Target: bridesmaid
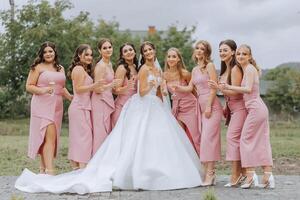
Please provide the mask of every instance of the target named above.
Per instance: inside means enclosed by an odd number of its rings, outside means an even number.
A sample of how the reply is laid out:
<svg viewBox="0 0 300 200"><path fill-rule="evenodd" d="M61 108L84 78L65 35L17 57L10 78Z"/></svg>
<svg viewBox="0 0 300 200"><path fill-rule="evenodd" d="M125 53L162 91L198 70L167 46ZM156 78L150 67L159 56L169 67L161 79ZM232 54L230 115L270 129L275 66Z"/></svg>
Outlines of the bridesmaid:
<svg viewBox="0 0 300 200"><path fill-rule="evenodd" d="M201 123L200 154L200 161L203 163L205 171L205 180L202 186L207 186L214 185L216 180L215 169L215 162L221 159L221 134L220 136L221 129L222 111L222 107L216 95L216 89L210 89L208 85L208 80L217 81L217 75L214 64L211 61L211 46L207 41L201 40L196 43L195 48L193 54L193 58L197 65L193 68L192 73L192 77L190 82L188 86L177 86L179 91L186 91L190 92L193 90L193 86L195 86L197 90L199 105L200 103L201 117Z"/></svg>
<svg viewBox="0 0 300 200"><path fill-rule="evenodd" d="M63 112L63 96L71 101L72 97L65 87L65 77L64 68L59 63L55 44L51 42L44 42L39 49L38 55L31 67L26 84L26 91L27 91L33 94L31 101L30 128L28 155L30 158L35 159L36 155L40 154L41 158L40 165L40 173L44 173L52 175L55 174L54 159L56 157L58 148Z"/></svg>
<svg viewBox="0 0 300 200"><path fill-rule="evenodd" d="M114 127L117 121L122 109L124 105L131 96L137 92L137 81L138 65L138 61L136 55L136 50L133 44L128 43L124 43L120 48L120 55L117 68L115 77L121 81L122 85L118 87L115 88L114 92L118 95L115 101L115 110L112 116L112 126Z"/></svg>
<svg viewBox="0 0 300 200"><path fill-rule="evenodd" d="M94 155L105 139L111 131L112 127L111 116L115 109L114 98L113 99L112 89L116 86L118 81L114 79L114 71L112 67L112 63L110 61L113 52L113 48L112 43L109 39L104 38L99 41L98 46L98 50L100 54L99 60L94 69L93 74L95 82L100 81L106 81L102 88L97 88L93 91L91 100L92 106L92 114L93 136L93 140L92 151Z"/></svg>
<svg viewBox="0 0 300 200"><path fill-rule="evenodd" d="M199 111L199 106L196 98L192 92L180 92L173 89L178 85L187 86L191 79L191 75L189 71L187 71L180 51L176 48L170 48L167 53L165 61L165 67L164 78L166 81L169 92L173 94L171 95L172 99L172 113L185 131L196 151L199 156L200 152L200 130L198 126L198 122L197 111Z"/></svg>
<svg viewBox="0 0 300 200"><path fill-rule="evenodd" d="M92 63L93 59L92 54L92 50L90 46L86 44L81 44L76 50L68 74L72 81L73 86L74 96L68 111L69 119L69 147L68 158L71 162L72 168L75 170L79 168L84 168L90 159L92 155L92 136L91 111L91 101L90 96L92 91L98 88L101 88L102 84L101 82L97 82L93 83L93 81L90 75L91 73Z"/></svg>
<svg viewBox="0 0 300 200"><path fill-rule="evenodd" d="M255 168L260 166L263 168L264 174L262 182L263 182L260 186L266 188L275 188L275 182L272 173L272 167L273 163L269 132L268 113L268 109L260 97L259 86L259 78L260 70L257 66L255 61L252 56L251 49L248 45L241 45L237 50L236 55L236 59L244 74L242 81L241 86L228 85L227 83L219 84L222 89L234 91L243 94L246 108L248 113L242 130L240 145L242 167L246 169L247 175L247 179L241 187L244 188L250 188L253 184L258 186L258 178L255 172Z"/></svg>
<svg viewBox="0 0 300 200"><path fill-rule="evenodd" d="M240 139L242 130L247 114L242 94L231 90L221 90L226 100L225 108L223 110L224 114L227 118L226 122L229 122L226 136L227 140L226 145L226 160L231 162L232 167L231 171L231 178L230 182L225 185L225 187L235 187L242 183L246 177L242 175L241 161L240 154ZM236 65L235 52L237 48L235 41L231 40L225 40L220 42L219 47L219 53L221 60L221 67L220 78L219 82L223 82L232 85L237 86L241 86L241 82L243 77L243 73L241 69ZM210 81L209 84L210 87L216 89L220 89L216 82Z"/></svg>

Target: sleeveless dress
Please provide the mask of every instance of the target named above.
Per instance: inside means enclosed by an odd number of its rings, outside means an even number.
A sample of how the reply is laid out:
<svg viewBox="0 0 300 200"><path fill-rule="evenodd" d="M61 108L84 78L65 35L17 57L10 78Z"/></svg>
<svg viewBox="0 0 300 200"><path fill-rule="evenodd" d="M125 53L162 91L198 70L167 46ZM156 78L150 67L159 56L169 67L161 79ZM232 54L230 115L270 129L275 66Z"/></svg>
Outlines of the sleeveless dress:
<svg viewBox="0 0 300 200"><path fill-rule="evenodd" d="M29 139L28 152L28 157L35 159L36 155L41 153L40 148L44 141L47 127L51 124L55 124L57 137L55 152L56 157L57 153L59 141L63 114L63 89L65 86L65 82L66 78L64 72L48 71L44 71L40 73L37 83L37 87L49 87L49 82L55 82L54 90L54 94L43 94L41 95L33 94L31 101L30 127Z"/></svg>
<svg viewBox="0 0 300 200"><path fill-rule="evenodd" d="M242 130L240 145L241 153L241 159L242 167L272 166L273 165L271 148L270 141L268 114L268 109L263 101L260 96L259 87L259 83L254 81L253 87L251 93L247 94L243 94L246 109L248 113ZM245 86L245 77L244 75L241 86Z"/></svg>
<svg viewBox="0 0 300 200"><path fill-rule="evenodd" d="M114 100L111 89L107 89L99 94L95 92L92 93L92 99L91 97L92 107L92 113L93 135L93 156L111 131L112 127L111 120L111 116L115 109ZM114 78L114 72L109 70L104 78L106 82L106 84L108 84L112 82Z"/></svg>
<svg viewBox="0 0 300 200"><path fill-rule="evenodd" d="M175 82L179 85L185 86L188 84L184 81L168 81L167 85L168 89L169 92L172 93L172 113L176 119L182 122L186 127L186 133L194 147L198 155L200 154L200 133L201 129L198 118L199 119L198 115L200 115L200 112L198 102L196 97L190 92L190 93L175 91L175 94L174 92L170 87L170 85L174 85Z"/></svg>
<svg viewBox="0 0 300 200"><path fill-rule="evenodd" d="M74 95L73 99L69 107L68 113L69 119L69 142L68 159L74 161L83 163L87 163L91 159L92 153L92 135L91 112L91 102L90 98L91 92L84 92L86 93L77 94L74 88L74 82L73 87ZM93 83L92 79L87 73L85 78L84 85L89 85Z"/></svg>
<svg viewBox="0 0 300 200"><path fill-rule="evenodd" d="M201 124L202 130L201 128L200 158L202 162L213 161L217 161L221 159L221 123L223 111L222 112L222 107L219 101L217 95L214 99L212 106L212 114L210 118L206 118L204 113L205 113L206 104L210 95L210 89L208 85L209 75L206 73L202 73L198 67L195 67L192 72L192 80L197 89L198 99L200 106L201 114Z"/></svg>
<svg viewBox="0 0 300 200"><path fill-rule="evenodd" d="M122 110L116 125L89 163L85 169L75 171L55 176L35 174L26 168L16 182L15 187L20 190L33 193L40 192L65 193L67 192L81 194L97 192L112 191L113 187L126 190L135 190L139 189L150 190L166 190L195 187L201 185L200 161L194 149L184 131L173 116L171 112L164 106L160 98L156 96L156 88L153 88L149 93L142 97L138 94L134 95L127 101ZM149 75L148 80L154 77Z"/></svg>
<svg viewBox="0 0 300 200"><path fill-rule="evenodd" d="M136 89L137 81L137 80L136 80L134 88L128 91L124 94L119 94L115 100L115 110L113 114L112 115L112 127L114 127L118 119L122 109L125 104L129 98L133 95L137 93L137 87ZM126 77L124 80L123 87L128 85L128 78Z"/></svg>

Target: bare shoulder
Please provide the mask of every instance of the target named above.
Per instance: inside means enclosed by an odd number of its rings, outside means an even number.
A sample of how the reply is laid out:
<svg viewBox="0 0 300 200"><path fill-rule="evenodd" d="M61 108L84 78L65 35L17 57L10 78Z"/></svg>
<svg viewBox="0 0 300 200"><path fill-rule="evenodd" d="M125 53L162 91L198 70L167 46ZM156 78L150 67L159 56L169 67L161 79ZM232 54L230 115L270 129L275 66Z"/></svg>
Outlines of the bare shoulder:
<svg viewBox="0 0 300 200"><path fill-rule="evenodd" d="M242 74L242 69L236 65L232 68L232 73L237 74Z"/></svg>
<svg viewBox="0 0 300 200"><path fill-rule="evenodd" d="M189 70L183 69L182 72L183 76L186 77L191 75L191 72L187 71Z"/></svg>
<svg viewBox="0 0 300 200"><path fill-rule="evenodd" d="M125 72L126 72L126 70L123 64L122 64L118 66L116 70L116 71Z"/></svg>
<svg viewBox="0 0 300 200"><path fill-rule="evenodd" d="M61 72L65 72L65 70L63 66L62 65L58 65L60 66L60 70Z"/></svg>
<svg viewBox="0 0 300 200"><path fill-rule="evenodd" d="M211 62L209 62L206 66L207 70L215 69L215 65Z"/></svg>

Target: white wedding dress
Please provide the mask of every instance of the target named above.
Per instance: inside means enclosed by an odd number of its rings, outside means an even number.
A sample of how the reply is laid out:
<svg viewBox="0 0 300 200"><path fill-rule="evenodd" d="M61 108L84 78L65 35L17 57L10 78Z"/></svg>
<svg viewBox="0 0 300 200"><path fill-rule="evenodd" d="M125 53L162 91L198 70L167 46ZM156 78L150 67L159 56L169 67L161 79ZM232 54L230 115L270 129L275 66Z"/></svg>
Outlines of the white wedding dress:
<svg viewBox="0 0 300 200"><path fill-rule="evenodd" d="M32 193L42 192L61 193L76 193L80 194L110 191L114 189L137 190L135 189L154 190L166 190L195 187L201 185L201 167L199 159L194 149L185 133L171 113L163 104L161 100L156 96L156 87L143 97L138 94L132 96L124 106L117 123L115 127L94 156L90 161L85 169L70 172L54 176L42 174L36 174L27 169L24 170L20 177L16 180L15 187L19 190ZM154 76L149 75L148 80Z"/></svg>

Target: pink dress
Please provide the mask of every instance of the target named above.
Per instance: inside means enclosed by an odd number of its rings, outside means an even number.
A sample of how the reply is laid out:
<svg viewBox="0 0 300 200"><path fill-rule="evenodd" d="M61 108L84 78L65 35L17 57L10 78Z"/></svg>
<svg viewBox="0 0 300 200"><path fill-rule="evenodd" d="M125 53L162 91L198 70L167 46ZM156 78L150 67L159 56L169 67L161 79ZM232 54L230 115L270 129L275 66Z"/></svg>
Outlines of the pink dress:
<svg viewBox="0 0 300 200"><path fill-rule="evenodd" d="M270 142L269 129L268 114L268 110L266 106L260 97L259 87L259 83L255 82L253 86L251 94L244 94L243 96L248 114L244 123L242 131L240 145L241 155L241 159L242 167L273 166L272 154ZM242 86L246 85L244 84L244 77L242 81Z"/></svg>
<svg viewBox="0 0 300 200"><path fill-rule="evenodd" d="M63 89L65 86L65 82L66 78L64 72L48 71L44 71L40 73L37 83L37 87L49 87L49 82L55 82L54 94L33 95L31 101L30 129L29 139L28 154L29 158L35 159L37 154L41 154L41 150L40 148L44 141L46 130L48 125L55 124L57 137L56 143L55 154L56 157L59 142L63 112Z"/></svg>
<svg viewBox="0 0 300 200"><path fill-rule="evenodd" d="M88 163L91 158L92 154L92 135L91 112L91 99L90 101L91 92L87 92L79 94L77 94L74 88L74 82L73 87L74 95L73 99L69 107L68 113L69 117L69 144L68 159L77 162L84 163ZM89 85L93 83L92 79L87 73L85 78L84 85Z"/></svg>
<svg viewBox="0 0 300 200"><path fill-rule="evenodd" d="M116 99L115 100L115 110L113 114L112 115L112 127L114 127L117 122L119 116L121 112L123 107L127 101L132 95L137 93L137 87L136 89L137 82L137 78L136 80L135 87L131 90L127 91L127 93L118 95ZM127 76L124 80L123 87L126 86L127 86L128 82Z"/></svg>
<svg viewBox="0 0 300 200"><path fill-rule="evenodd" d="M182 122L185 125L186 129L185 131L190 140L194 147L198 155L200 154L200 128L198 124L199 124L198 115L200 114L200 110L199 105L197 101L197 98L191 93L182 92L176 91L174 94L174 92L170 87L170 85L175 83L176 82L181 85L185 86L188 84L184 81L181 81L181 84L177 81L170 81L167 83L168 89L172 95L172 113L177 120Z"/></svg>
<svg viewBox="0 0 300 200"><path fill-rule="evenodd" d="M112 93L112 89L108 89L98 94L94 92L93 91L91 100L92 104L92 113L93 135L93 155L94 155L103 142L110 132L111 132L112 128L111 116L115 109L114 99ZM106 84L108 84L112 82L114 78L114 73L113 71L109 71L104 78L106 80Z"/></svg>
<svg viewBox="0 0 300 200"><path fill-rule="evenodd" d="M245 104L243 99L243 95L239 94L241 95L231 96L225 96L227 103L228 106L230 110L230 114L231 118L228 127L226 136L227 140L226 147L226 160L231 161L237 161L241 160L240 155L240 139L245 119L246 119L247 113L245 106Z"/></svg>
<svg viewBox="0 0 300 200"><path fill-rule="evenodd" d="M198 67L195 67L192 72L192 80L197 89L198 97L198 101L200 105L201 115L201 122L202 130L201 128L200 151L200 158L201 162L216 161L220 160L221 156L221 134L220 136L221 128L221 122L223 113L221 105L216 95L212 104L212 114L210 118L205 118L205 112L206 104L210 95L210 89L208 86L209 75L206 73L202 73Z"/></svg>

